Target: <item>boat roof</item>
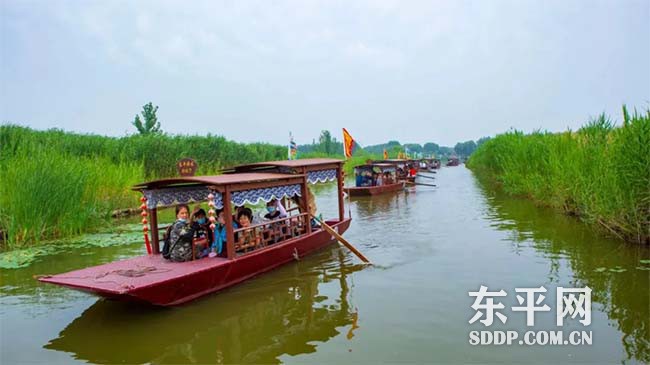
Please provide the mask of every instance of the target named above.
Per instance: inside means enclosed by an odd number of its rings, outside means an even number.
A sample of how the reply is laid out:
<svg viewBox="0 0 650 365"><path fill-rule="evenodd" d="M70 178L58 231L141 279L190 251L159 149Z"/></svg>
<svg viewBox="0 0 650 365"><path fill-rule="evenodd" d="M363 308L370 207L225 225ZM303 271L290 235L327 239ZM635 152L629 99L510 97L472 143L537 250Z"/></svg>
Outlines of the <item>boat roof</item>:
<svg viewBox="0 0 650 365"><path fill-rule="evenodd" d="M345 161L339 159L325 158L312 158L308 159L288 160L274 161L270 161L238 165L225 170L233 170L237 172L247 171L272 167L301 168L306 168L306 170L316 170L320 168L326 168L335 165L341 164Z"/></svg>
<svg viewBox="0 0 650 365"><path fill-rule="evenodd" d="M405 159L386 159L384 160L375 160L376 163L393 163L406 162L410 160Z"/></svg>
<svg viewBox="0 0 650 365"><path fill-rule="evenodd" d="M390 168L394 167L394 164L388 163L371 163L369 164L360 165L353 167L356 168L361 168L377 167L381 167Z"/></svg>
<svg viewBox="0 0 650 365"><path fill-rule="evenodd" d="M253 183L269 183L287 180L294 180L304 175L273 173L265 173L249 172L247 173L227 174L221 175L168 178L141 183L133 186L133 190L145 190L176 186L198 186L205 185L216 186L231 185Z"/></svg>

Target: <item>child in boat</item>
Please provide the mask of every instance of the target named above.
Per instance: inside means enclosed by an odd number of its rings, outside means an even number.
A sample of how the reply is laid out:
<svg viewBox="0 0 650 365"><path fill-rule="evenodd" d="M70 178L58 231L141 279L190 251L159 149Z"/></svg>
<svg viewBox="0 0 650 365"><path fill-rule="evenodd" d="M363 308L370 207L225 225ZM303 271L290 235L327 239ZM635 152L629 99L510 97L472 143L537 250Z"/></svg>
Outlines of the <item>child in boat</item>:
<svg viewBox="0 0 650 365"><path fill-rule="evenodd" d="M216 255L221 255L226 242L227 242L227 234L225 218L225 213L223 209L218 209L216 212L216 218L214 235L214 239L212 242L210 250ZM239 228L237 222L233 221L233 230Z"/></svg>
<svg viewBox="0 0 650 365"><path fill-rule="evenodd" d="M179 262L190 261L192 258L192 240L194 233L188 221L189 215L189 206L182 204L176 207L176 220L171 227L168 240L169 240L169 260Z"/></svg>
<svg viewBox="0 0 650 365"><path fill-rule="evenodd" d="M207 219L205 210L197 206L194 210L191 217L191 226L194 232L194 237L193 242L194 246L195 258L201 258L207 256L209 253L209 243L214 242L212 232L209 227L209 223Z"/></svg>
<svg viewBox="0 0 650 365"><path fill-rule="evenodd" d="M238 242L241 248L245 251L251 248L256 249L259 245L261 240L259 235L255 228L251 229L246 229L240 232L238 239ZM251 226L252 218L253 216L251 208L246 208L239 210L237 217L240 228L247 228Z"/></svg>

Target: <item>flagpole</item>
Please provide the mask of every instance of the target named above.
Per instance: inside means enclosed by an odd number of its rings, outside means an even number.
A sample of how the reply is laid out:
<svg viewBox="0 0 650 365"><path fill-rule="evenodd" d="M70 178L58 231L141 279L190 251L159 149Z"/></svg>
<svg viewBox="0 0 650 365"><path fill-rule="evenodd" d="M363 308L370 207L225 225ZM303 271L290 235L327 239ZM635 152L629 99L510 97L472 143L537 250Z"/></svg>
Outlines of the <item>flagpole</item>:
<svg viewBox="0 0 650 365"><path fill-rule="evenodd" d="M289 138L290 136L288 147L287 145L288 149L288 160L291 160L291 148L292 134L293 133L289 132Z"/></svg>

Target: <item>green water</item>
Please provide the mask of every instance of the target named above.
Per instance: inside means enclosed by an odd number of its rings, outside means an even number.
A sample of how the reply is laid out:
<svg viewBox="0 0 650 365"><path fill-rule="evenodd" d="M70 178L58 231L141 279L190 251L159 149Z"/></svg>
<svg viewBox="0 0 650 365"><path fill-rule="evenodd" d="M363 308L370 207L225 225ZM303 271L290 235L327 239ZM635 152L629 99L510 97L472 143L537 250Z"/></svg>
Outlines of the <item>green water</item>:
<svg viewBox="0 0 650 365"><path fill-rule="evenodd" d="M600 237L575 220L535 206L526 201L508 198L479 183L471 173L462 166L442 169L436 179L437 188L422 187L407 192L368 199L353 199L350 207L353 223L345 236L377 264L366 268L346 250L335 245L230 289L176 308L160 308L107 301L79 292L37 283L32 277L36 274L57 273L141 254L145 251L141 243L69 250L41 257L30 267L0 272L1 363L308 363L529 363L642 363L650 361L650 272L643 260L650 259L649 249ZM593 290L592 323L588 328L571 319L561 330L590 330L593 334L593 346L471 346L468 341L470 331L487 329L478 323L467 323L475 313L468 292L477 290L483 284L491 291L505 290L509 295L501 300L508 308L517 304L514 287L546 287L552 312L536 313L534 330L555 330L555 287L589 287ZM325 217L336 214L335 187L327 186L316 191L319 208ZM508 323L487 328L526 331L525 314L505 310ZM121 244L122 237L110 238Z"/></svg>

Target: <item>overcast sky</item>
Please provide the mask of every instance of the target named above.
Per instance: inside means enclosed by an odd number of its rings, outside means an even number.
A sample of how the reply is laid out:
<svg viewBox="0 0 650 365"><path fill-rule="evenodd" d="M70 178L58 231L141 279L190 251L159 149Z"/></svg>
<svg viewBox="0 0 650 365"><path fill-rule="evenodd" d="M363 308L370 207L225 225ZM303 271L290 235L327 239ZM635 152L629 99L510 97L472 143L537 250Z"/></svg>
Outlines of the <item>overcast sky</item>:
<svg viewBox="0 0 650 365"><path fill-rule="evenodd" d="M344 126L362 146L394 140L418 143L433 141L445 145L503 132L512 127L529 131L539 128L556 131L579 127L591 117L605 111L618 121L622 103L645 110L650 104L650 1L570 1L490 1L297 1L26 1L0 0L1 120L40 129L55 127L73 131L119 136L136 131L129 123L149 100L160 107L158 117L166 132L190 134L219 134L238 141L263 141L285 145L290 130L299 144L308 143L326 128L339 139Z"/></svg>

